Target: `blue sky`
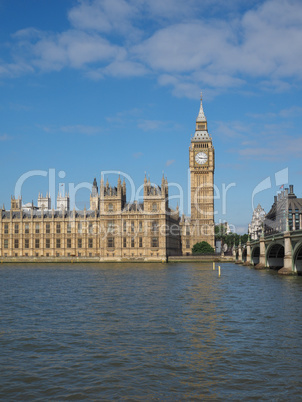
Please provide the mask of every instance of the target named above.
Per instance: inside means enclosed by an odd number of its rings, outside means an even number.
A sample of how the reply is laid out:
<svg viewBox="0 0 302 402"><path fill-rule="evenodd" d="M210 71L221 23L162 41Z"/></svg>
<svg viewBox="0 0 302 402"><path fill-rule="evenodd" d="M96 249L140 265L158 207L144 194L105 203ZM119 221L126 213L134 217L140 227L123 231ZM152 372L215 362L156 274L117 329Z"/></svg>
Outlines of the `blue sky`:
<svg viewBox="0 0 302 402"><path fill-rule="evenodd" d="M145 171L153 181L160 184L163 171L170 183L178 183L187 193L188 183L188 149L195 127L201 89L209 131L212 135L216 154L215 184L217 188L216 221L227 220L240 232L245 232L252 215L252 197L255 206L259 203L268 211L281 184L294 184L296 195L302 197L301 168L302 140L301 134L302 118L301 86L302 68L302 2L293 0L254 1L226 0L97 0L93 1L59 0L0 0L0 203L9 208L11 195L20 176L29 171L55 169L57 191L61 182L66 188L92 182L94 177L100 180L101 171L115 170L127 173L138 187L143 182ZM36 201L38 193L48 191L48 177L36 176L27 179L22 188L23 202ZM77 192L76 201L77 207L89 206L89 189L83 188ZM183 210L188 214L188 196L184 197ZM112 175L110 183L115 184L117 177ZM224 189L229 185L223 200Z"/></svg>

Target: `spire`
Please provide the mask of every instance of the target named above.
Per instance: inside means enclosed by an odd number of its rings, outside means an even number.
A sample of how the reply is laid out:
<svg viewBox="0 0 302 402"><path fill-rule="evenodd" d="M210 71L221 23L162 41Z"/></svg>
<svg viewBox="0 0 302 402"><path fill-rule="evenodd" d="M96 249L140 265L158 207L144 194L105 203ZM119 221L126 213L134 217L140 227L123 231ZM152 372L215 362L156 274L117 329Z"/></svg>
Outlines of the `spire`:
<svg viewBox="0 0 302 402"><path fill-rule="evenodd" d="M165 185L165 179L164 174L163 172L162 181L162 187L166 186Z"/></svg>
<svg viewBox="0 0 302 402"><path fill-rule="evenodd" d="M165 189L166 191L165 186L165 180L164 173L163 173L161 185L161 192L164 197L165 195Z"/></svg>
<svg viewBox="0 0 302 402"><path fill-rule="evenodd" d="M200 104L200 108L198 116L196 121L199 122L206 122L206 118L204 112L202 102L202 91L201 93Z"/></svg>
<svg viewBox="0 0 302 402"><path fill-rule="evenodd" d="M98 195L98 190L96 178L94 178L92 189L92 197L97 197Z"/></svg>
<svg viewBox="0 0 302 402"><path fill-rule="evenodd" d="M207 120L204 113L202 101L202 94L201 92L200 108L199 113L196 120L196 125L195 132L194 136L191 141L196 142L208 141L212 138L209 135L207 128Z"/></svg>

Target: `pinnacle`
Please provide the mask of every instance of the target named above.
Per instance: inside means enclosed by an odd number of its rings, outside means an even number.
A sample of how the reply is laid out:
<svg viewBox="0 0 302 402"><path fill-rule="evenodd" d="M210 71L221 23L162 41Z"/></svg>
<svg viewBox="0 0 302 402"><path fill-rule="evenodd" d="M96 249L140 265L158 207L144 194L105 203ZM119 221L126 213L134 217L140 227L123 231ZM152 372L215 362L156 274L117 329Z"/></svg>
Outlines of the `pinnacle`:
<svg viewBox="0 0 302 402"><path fill-rule="evenodd" d="M200 104L200 108L199 113L197 119L198 122L202 122L207 120L206 119L203 108L202 99L202 91L201 93Z"/></svg>

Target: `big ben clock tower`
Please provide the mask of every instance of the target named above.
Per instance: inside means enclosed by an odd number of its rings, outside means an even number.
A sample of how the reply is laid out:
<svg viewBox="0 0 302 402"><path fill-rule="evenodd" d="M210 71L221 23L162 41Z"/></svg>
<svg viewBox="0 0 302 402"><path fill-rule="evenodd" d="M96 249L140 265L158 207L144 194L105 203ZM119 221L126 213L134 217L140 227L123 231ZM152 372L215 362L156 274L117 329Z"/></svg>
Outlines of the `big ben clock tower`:
<svg viewBox="0 0 302 402"><path fill-rule="evenodd" d="M208 132L207 121L203 110L202 99L202 93L201 98L200 108L196 123L195 133L191 140L191 144L189 150L189 163L190 169L191 191L191 244L193 245L202 241L207 241L215 250L214 223L214 169L215 165L214 154L214 150L211 137Z"/></svg>

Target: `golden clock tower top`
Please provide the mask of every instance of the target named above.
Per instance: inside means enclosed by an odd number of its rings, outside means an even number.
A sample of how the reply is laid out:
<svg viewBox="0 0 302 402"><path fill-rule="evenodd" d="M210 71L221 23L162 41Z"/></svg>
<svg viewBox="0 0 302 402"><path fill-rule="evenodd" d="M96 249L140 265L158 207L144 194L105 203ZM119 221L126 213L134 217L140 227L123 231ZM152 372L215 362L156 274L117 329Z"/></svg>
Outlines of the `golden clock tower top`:
<svg viewBox="0 0 302 402"><path fill-rule="evenodd" d="M207 120L204 113L202 101L202 94L201 92L200 106L199 113L196 120L196 125L194 137L193 136L192 142L196 142L205 141L211 140L207 130Z"/></svg>

